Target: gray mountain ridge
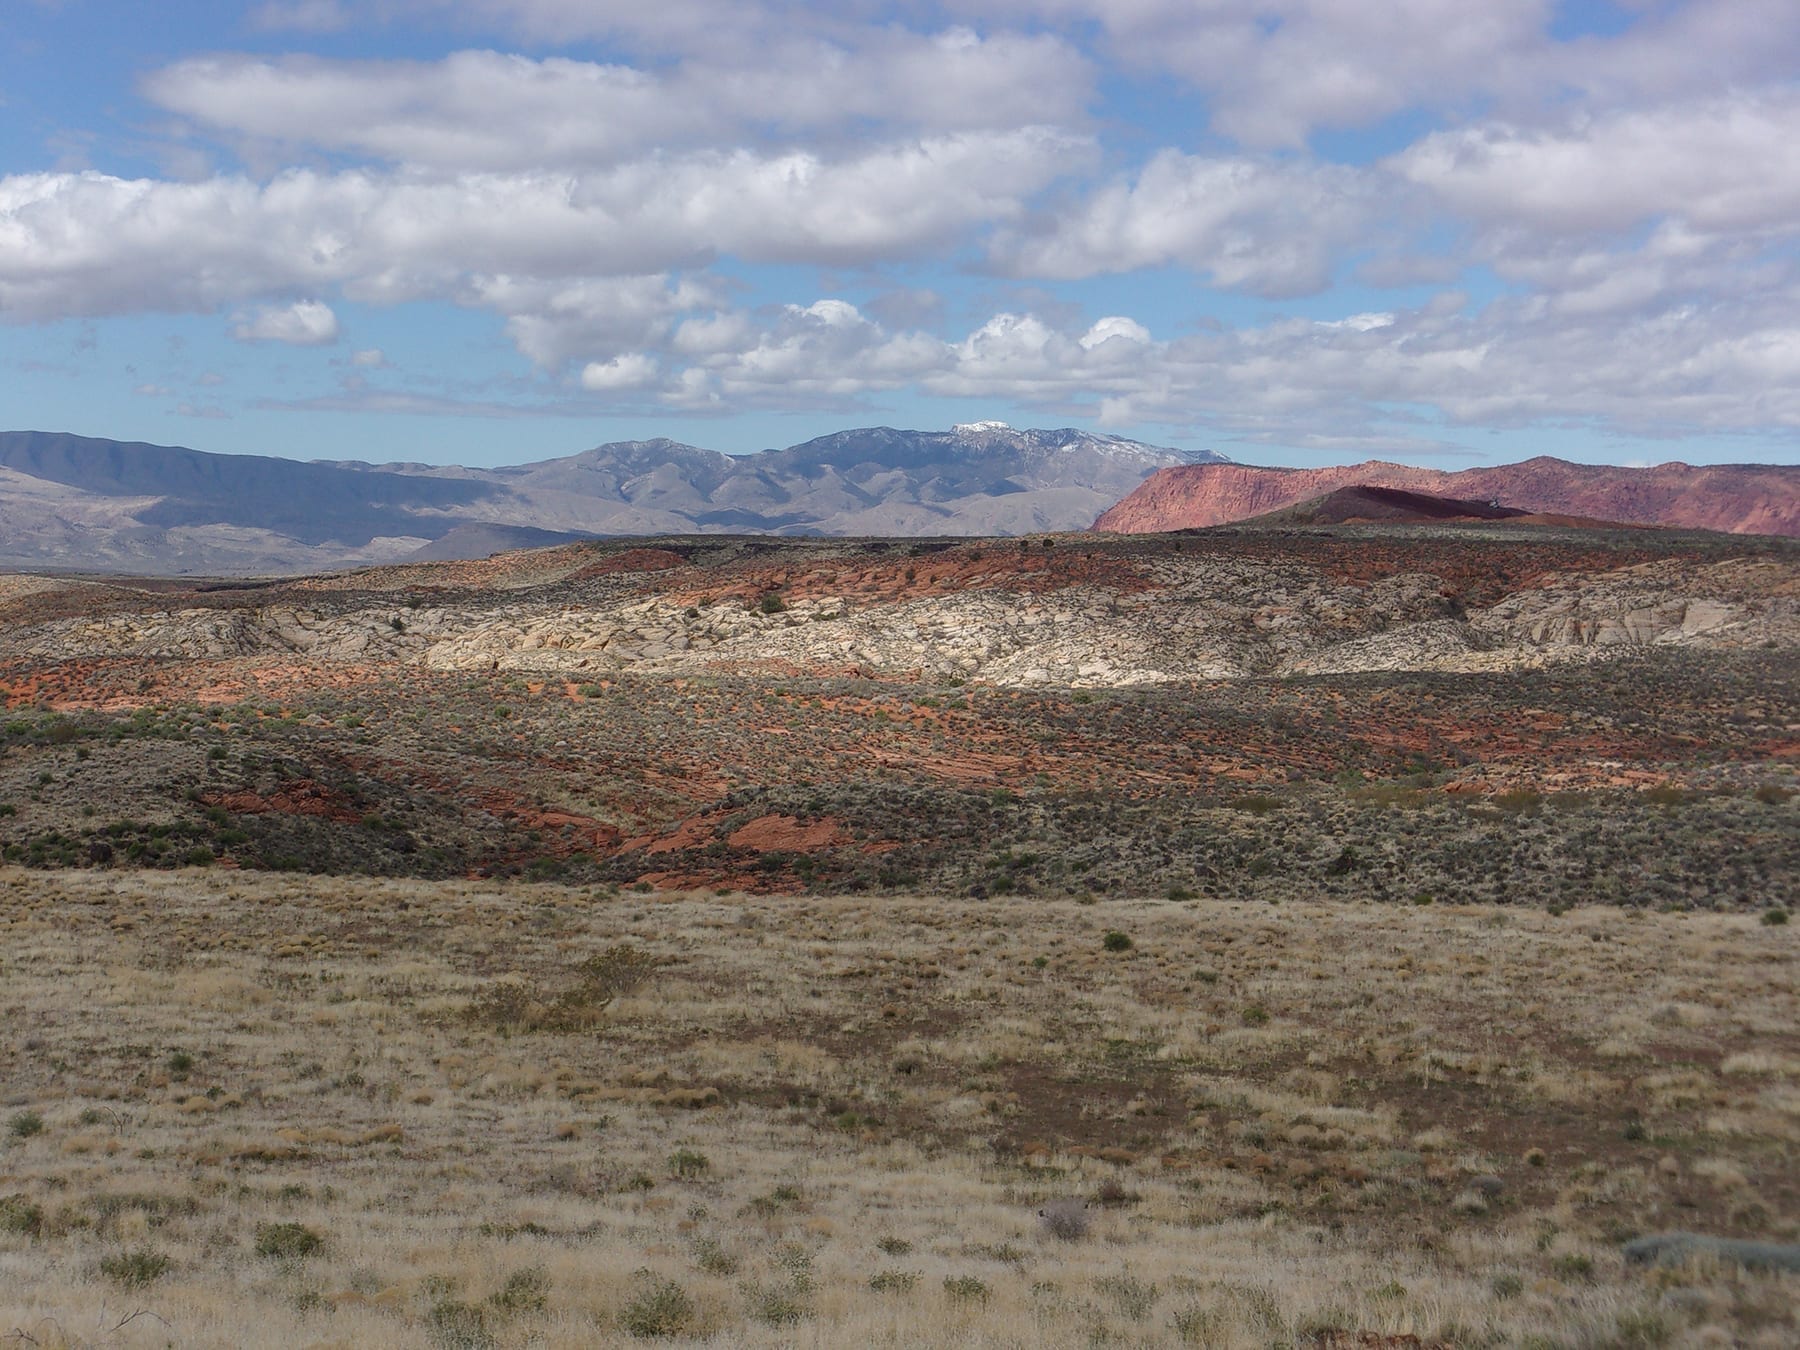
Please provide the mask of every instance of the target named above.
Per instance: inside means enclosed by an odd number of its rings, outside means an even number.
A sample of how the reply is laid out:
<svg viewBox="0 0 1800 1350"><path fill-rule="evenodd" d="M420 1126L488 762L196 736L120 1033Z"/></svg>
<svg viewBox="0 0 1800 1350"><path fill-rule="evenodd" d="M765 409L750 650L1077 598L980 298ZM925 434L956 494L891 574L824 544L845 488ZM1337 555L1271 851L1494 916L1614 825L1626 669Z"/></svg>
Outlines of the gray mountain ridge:
<svg viewBox="0 0 1800 1350"><path fill-rule="evenodd" d="M1021 430L982 421L939 432L870 427L837 432L786 448L734 456L665 439L607 443L571 456L496 468L274 458L39 432L0 433L0 567L169 574L279 574L424 558L439 560L595 536L719 533L851 535L1002 535L1080 529L1159 468L1223 458L1072 429Z"/></svg>

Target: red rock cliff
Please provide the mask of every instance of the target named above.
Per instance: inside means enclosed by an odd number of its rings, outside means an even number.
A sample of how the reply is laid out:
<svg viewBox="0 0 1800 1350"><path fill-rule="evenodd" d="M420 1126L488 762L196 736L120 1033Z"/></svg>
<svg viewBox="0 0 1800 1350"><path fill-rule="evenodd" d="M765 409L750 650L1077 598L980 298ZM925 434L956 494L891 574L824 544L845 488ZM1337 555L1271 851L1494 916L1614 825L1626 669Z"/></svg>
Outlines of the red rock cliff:
<svg viewBox="0 0 1800 1350"><path fill-rule="evenodd" d="M1674 462L1644 469L1583 465L1542 457L1516 464L1451 472L1373 461L1350 466L1303 469L1268 468L1233 464L1205 464L1162 469L1097 519L1094 529L1122 533L1150 532L1229 523L1305 501L1348 486L1369 485L1500 503L1525 510L1615 521L1735 532L1800 536L1800 466L1744 465L1694 466Z"/></svg>

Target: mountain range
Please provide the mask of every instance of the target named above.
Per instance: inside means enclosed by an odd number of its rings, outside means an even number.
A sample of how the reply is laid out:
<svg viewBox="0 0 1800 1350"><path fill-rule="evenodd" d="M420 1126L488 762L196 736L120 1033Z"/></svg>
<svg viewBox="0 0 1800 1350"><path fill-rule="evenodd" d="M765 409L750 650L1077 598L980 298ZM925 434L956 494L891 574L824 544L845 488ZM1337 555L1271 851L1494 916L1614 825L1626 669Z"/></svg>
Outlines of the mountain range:
<svg viewBox="0 0 1800 1350"><path fill-rule="evenodd" d="M1158 471L1094 522L1097 530L1124 533L1154 532L1221 525L1281 511L1351 488L1377 488L1499 505L1523 512L1607 522L1786 536L1800 535L1800 466L1751 464L1696 466L1675 462L1644 468L1576 464L1540 456L1520 463L1450 472L1377 461L1311 469L1268 468L1221 462L1178 466Z"/></svg>
<svg viewBox="0 0 1800 1350"><path fill-rule="evenodd" d="M274 574L405 560L445 560L594 536L737 532L795 535L999 535L1080 529L1159 468L1220 458L1076 430L1018 430L998 422L976 422L939 432L870 428L841 431L784 449L733 456L664 439L608 443L569 457L498 468L287 460L38 432L0 433L0 566L181 574Z"/></svg>

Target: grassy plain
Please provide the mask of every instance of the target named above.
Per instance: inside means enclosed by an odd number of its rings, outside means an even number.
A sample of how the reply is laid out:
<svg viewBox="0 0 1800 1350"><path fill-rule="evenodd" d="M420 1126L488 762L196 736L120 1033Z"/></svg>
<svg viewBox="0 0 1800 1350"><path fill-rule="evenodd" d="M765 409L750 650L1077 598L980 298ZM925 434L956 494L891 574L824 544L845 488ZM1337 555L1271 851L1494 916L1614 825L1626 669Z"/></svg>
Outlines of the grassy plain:
<svg viewBox="0 0 1800 1350"><path fill-rule="evenodd" d="M1681 1229L1794 1242L1800 1232L1800 932L1744 912L1107 898L764 895L235 872L0 871L0 1342L8 1346L590 1346L661 1336L718 1345L1270 1345L1789 1346L1800 1340L1800 1279L1700 1262L1644 1269L1620 1258L1630 1236Z"/></svg>

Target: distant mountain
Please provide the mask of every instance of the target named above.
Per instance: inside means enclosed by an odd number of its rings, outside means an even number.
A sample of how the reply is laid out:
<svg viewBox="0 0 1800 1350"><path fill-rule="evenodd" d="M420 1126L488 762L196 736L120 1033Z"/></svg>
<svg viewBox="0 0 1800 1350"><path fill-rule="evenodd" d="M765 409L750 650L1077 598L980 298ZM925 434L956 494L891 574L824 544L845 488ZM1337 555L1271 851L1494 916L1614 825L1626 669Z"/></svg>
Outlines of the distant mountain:
<svg viewBox="0 0 1800 1350"><path fill-rule="evenodd" d="M289 460L34 432L0 433L0 566L179 573L280 573L418 558L465 557L581 536L725 532L844 535L979 535L1079 529L1160 467L1217 458L1074 430L1019 430L984 421L942 432L868 428L835 433L794 447L735 457L662 439L606 444L570 457L495 469Z"/></svg>
<svg viewBox="0 0 1800 1350"><path fill-rule="evenodd" d="M1374 461L1351 466L1304 469L1265 468L1216 462L1162 469L1095 521L1096 530L1123 533L1150 532L1224 524L1278 511L1349 487L1384 488L1506 505L1526 512L1594 520L1800 537L1800 466L1752 465L1692 466L1676 462L1648 468L1581 465L1541 456L1521 463L1448 472Z"/></svg>

